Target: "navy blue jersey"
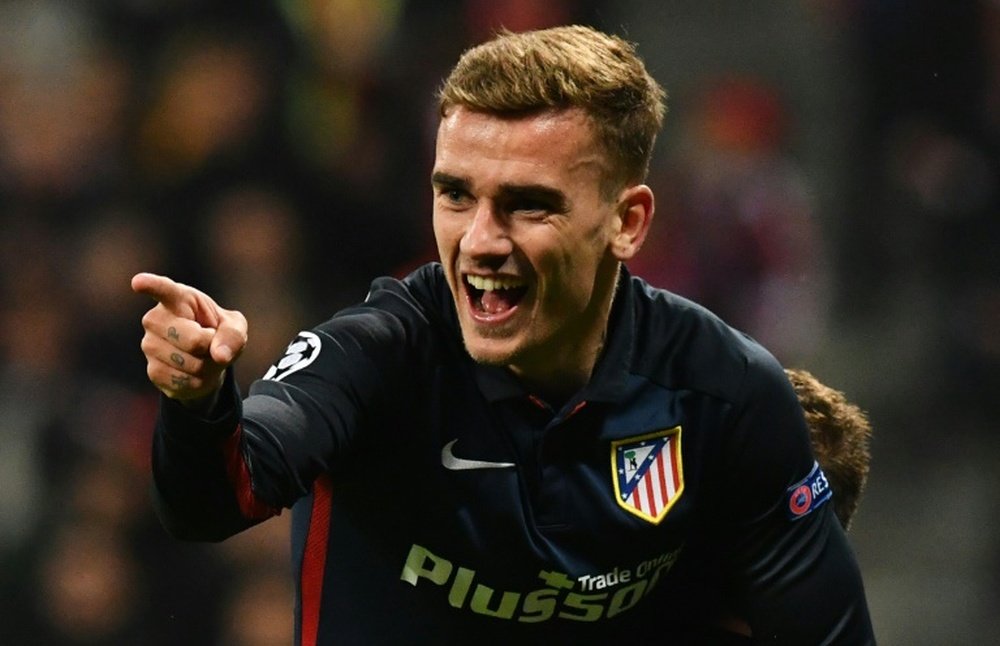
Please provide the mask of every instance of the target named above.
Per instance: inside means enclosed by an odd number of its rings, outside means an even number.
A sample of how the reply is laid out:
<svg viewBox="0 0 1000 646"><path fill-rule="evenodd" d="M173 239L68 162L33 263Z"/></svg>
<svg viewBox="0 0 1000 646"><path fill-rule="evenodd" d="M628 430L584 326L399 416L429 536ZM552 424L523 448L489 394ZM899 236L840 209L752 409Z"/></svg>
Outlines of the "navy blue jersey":
<svg viewBox="0 0 1000 646"><path fill-rule="evenodd" d="M706 643L717 618L727 609L748 620L757 641L773 644L866 644L874 641L858 567L828 500L830 488L814 461L800 405L782 369L770 354L699 306L623 273L613 305L606 342L589 384L559 408L552 408L501 368L478 365L465 353L450 293L439 265L430 263L403 280L377 279L365 302L300 335L242 403L231 378L212 415L203 418L164 398L153 449L157 508L166 527L180 538L218 541L285 508L292 508L297 634L301 644L597 643L610 638L669 644Z"/></svg>

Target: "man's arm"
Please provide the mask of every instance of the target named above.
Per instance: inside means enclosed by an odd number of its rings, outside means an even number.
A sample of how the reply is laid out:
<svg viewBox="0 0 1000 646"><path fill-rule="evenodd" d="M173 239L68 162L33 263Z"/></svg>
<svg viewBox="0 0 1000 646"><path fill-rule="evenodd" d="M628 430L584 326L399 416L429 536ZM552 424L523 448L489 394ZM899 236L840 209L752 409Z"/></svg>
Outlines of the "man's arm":
<svg viewBox="0 0 1000 646"><path fill-rule="evenodd" d="M224 387L216 394L214 407L205 411L196 410L166 397L162 397L152 446L153 488L153 504L160 521L172 536L185 540L220 541L280 512L280 510L260 503L252 493L244 450L240 396L231 370L226 373Z"/></svg>
<svg viewBox="0 0 1000 646"><path fill-rule="evenodd" d="M203 292L161 276L142 273L132 279L132 289L158 301L141 319L145 333L140 344L147 361L147 377L163 394L153 442L154 505L162 523L174 537L191 540L221 540L278 511L252 504L253 500L240 494L242 484L250 492L240 440L241 400L230 367L247 343L247 322L240 312L224 309Z"/></svg>
<svg viewBox="0 0 1000 646"><path fill-rule="evenodd" d="M784 373L768 358L752 367L737 415L729 451L728 486L740 492L734 512L723 520L722 541L731 557L737 613L748 620L756 642L775 644L864 644L875 643L859 569L846 537L829 504L829 485L815 463L801 406Z"/></svg>
<svg viewBox="0 0 1000 646"><path fill-rule="evenodd" d="M143 318L146 334L143 344L151 380L163 393L153 447L154 498L162 524L174 535L191 540L220 540L289 507L311 491L315 478L325 472L340 477L356 466L357 447L378 419L398 407L402 393L395 379L407 379L405 367L414 367L409 348L426 348L426 344L410 340L413 320L420 320L403 284L395 280L373 287L370 303L342 311L313 330L300 332L269 372L252 385L244 400L222 357L214 354L218 342L238 351L246 340L245 321L238 313L219 308L203 293L158 277L149 277L152 287L141 289L161 302ZM199 334L199 349L175 348L169 329L174 328L181 340ZM182 352L201 359L199 364L182 355L184 367L194 366L191 373L182 373L171 357ZM228 340L218 340L225 330Z"/></svg>
<svg viewBox="0 0 1000 646"><path fill-rule="evenodd" d="M863 410L846 398L845 394L824 384L809 372L801 369L785 369L786 373L794 389L807 421L812 449L823 472L829 480L833 496L831 503L839 522L846 532L857 509L868 477L871 456L869 446L872 430L870 422ZM713 643L724 637L734 643L752 643L750 627L745 621L725 612L717 627Z"/></svg>

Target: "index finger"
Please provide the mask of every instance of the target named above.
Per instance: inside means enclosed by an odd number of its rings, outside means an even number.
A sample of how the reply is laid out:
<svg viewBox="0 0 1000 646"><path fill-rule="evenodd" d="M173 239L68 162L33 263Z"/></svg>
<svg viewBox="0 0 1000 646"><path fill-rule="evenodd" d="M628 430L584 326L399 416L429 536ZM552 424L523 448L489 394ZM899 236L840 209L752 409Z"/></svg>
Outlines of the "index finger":
<svg viewBox="0 0 1000 646"><path fill-rule="evenodd" d="M147 295L162 304L171 312L182 315L190 313L179 311L185 299L185 293L182 285L165 276L143 272L132 277L131 286L134 292Z"/></svg>

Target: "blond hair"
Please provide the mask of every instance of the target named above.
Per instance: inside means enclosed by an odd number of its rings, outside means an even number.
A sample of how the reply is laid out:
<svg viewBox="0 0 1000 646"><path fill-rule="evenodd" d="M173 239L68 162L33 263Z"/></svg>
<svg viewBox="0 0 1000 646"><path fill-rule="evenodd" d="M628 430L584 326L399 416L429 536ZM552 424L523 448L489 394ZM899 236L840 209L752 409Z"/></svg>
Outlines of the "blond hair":
<svg viewBox="0 0 1000 646"><path fill-rule="evenodd" d="M603 147L611 162L604 189L614 191L630 183L643 181L647 174L654 144L666 110L664 89L648 74L632 43L585 26L564 26L519 33L502 30L493 39L465 51L437 94L441 116L445 116L451 107L460 105L479 111L507 114L529 113L549 109L579 108L591 118L599 145Z"/></svg>

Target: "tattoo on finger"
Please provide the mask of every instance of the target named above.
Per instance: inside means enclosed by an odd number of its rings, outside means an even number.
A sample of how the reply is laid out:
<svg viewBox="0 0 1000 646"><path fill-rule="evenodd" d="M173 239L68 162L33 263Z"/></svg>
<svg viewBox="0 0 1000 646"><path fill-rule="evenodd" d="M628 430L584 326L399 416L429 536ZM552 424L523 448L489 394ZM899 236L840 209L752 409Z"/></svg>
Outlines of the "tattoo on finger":
<svg viewBox="0 0 1000 646"><path fill-rule="evenodd" d="M179 389L186 388L190 385L191 377L188 375L171 375L171 381L173 389Z"/></svg>
<svg viewBox="0 0 1000 646"><path fill-rule="evenodd" d="M172 362L179 366L183 366L185 362L184 357L180 354L175 352L171 354L170 358Z"/></svg>
<svg viewBox="0 0 1000 646"><path fill-rule="evenodd" d="M167 336L169 339L179 341L180 337L179 333L175 327L172 326L167 329Z"/></svg>

